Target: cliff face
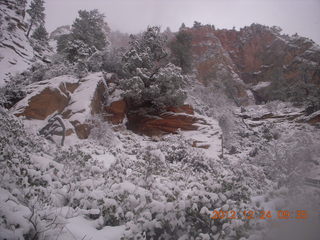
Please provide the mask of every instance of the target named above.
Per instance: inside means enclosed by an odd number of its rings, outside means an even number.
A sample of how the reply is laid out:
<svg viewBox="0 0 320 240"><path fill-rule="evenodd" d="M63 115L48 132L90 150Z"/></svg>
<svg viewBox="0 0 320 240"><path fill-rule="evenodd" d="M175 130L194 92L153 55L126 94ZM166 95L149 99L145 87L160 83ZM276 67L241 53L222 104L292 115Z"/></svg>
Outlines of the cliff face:
<svg viewBox="0 0 320 240"><path fill-rule="evenodd" d="M192 34L193 39L194 67L197 73L199 81L206 83L217 80L225 85L240 104L244 104L248 103L248 93L245 89L249 89L254 92L257 102L270 100L266 92L273 91L272 87L280 85L313 84L320 87L320 47L311 40L296 35L290 36L280 34L280 29L276 27L268 27L257 24L252 24L251 26L243 28L238 31L234 30L216 30L209 26L201 26L187 30Z"/></svg>
<svg viewBox="0 0 320 240"><path fill-rule="evenodd" d="M249 27L245 27L239 31L225 30L219 30L215 31L215 35L219 38L225 50L227 50L236 66L241 78L247 83L251 83L255 84L266 79L271 77L271 72L279 71L283 74L284 78L291 81L298 80L297 78L303 78L304 81L320 85L320 68L319 64L320 60L320 48L310 40L302 37L296 36L288 37L290 36L280 35L276 27L271 28L264 26L254 24Z"/></svg>
<svg viewBox="0 0 320 240"><path fill-rule="evenodd" d="M10 76L15 74L17 72L25 70L30 64L34 55L33 50L25 34L27 26L24 20L25 10L23 5L21 1L11 0L0 1L0 86L3 86L7 80L9 80Z"/></svg>
<svg viewBox="0 0 320 240"><path fill-rule="evenodd" d="M199 81L206 85L212 84L224 89L229 96L233 98L237 105L247 105L249 102L249 97L244 82L240 78L236 71L236 67L227 50L223 46L220 40L216 35L214 29L208 26L203 26L201 27L193 28L188 30L192 37L193 66L197 76L198 81Z"/></svg>

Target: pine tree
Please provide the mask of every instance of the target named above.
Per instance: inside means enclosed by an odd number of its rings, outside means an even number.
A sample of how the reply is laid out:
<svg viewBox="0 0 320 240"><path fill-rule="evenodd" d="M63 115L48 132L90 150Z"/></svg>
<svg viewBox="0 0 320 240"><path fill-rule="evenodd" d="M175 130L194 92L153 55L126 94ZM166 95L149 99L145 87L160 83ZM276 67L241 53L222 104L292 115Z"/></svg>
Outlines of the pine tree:
<svg viewBox="0 0 320 240"><path fill-rule="evenodd" d="M48 40L48 31L47 33L45 26L44 28L44 24L40 24L35 30L32 35L31 37L42 42L46 43Z"/></svg>
<svg viewBox="0 0 320 240"><path fill-rule="evenodd" d="M30 16L30 23L29 28L27 32L27 36L28 38L31 31L33 26L36 25L44 24L45 20L45 12L44 14L45 9L44 4L44 0L32 0L30 6L30 7L27 11L27 12Z"/></svg>
<svg viewBox="0 0 320 240"><path fill-rule="evenodd" d="M182 23L179 29L179 31L181 31L185 29L186 27L185 23Z"/></svg>
<svg viewBox="0 0 320 240"><path fill-rule="evenodd" d="M105 23L104 18L105 18L104 14L99 13L97 9L89 11L83 10L79 10L79 16L74 22L72 26L72 34L74 39L80 40L89 46L94 47L99 50L103 50L107 45L107 31L109 31L109 26Z"/></svg>
<svg viewBox="0 0 320 240"><path fill-rule="evenodd" d="M173 63L181 67L184 73L189 72L191 69L192 59L191 46L192 38L191 34L184 30L180 30L177 34L175 39L170 43L170 48L172 53L173 59Z"/></svg>
<svg viewBox="0 0 320 240"><path fill-rule="evenodd" d="M122 61L124 74L127 78L121 82L121 86L124 91L124 96L129 103L134 107L146 106L152 106L156 110L160 111L167 106L178 106L183 104L186 96L184 91L182 90L183 78L180 68L168 62L166 47L166 40L160 32L160 27L154 26L156 27L150 27L139 37L132 36L130 44L131 48L124 54Z"/></svg>

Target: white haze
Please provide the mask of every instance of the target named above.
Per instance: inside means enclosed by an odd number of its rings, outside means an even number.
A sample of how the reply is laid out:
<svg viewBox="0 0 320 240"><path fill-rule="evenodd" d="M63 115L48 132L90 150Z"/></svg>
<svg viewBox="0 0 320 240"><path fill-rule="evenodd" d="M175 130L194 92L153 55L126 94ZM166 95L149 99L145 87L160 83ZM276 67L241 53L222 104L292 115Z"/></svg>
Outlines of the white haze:
<svg viewBox="0 0 320 240"><path fill-rule="evenodd" d="M205 24L207 23L212 24L219 28L230 28L234 27L238 28L255 23L259 23L270 26L276 25L281 27L285 33L292 34L297 33L300 35L313 39L315 42L320 43L320 0L46 0L47 27L50 32L57 27L62 25L71 24L77 15L78 10L83 9L91 10L97 8L106 15L106 20L112 29L130 33L136 33L144 30L149 25L160 25L163 29L168 26L175 32L183 21L187 26L191 26L195 20Z"/></svg>

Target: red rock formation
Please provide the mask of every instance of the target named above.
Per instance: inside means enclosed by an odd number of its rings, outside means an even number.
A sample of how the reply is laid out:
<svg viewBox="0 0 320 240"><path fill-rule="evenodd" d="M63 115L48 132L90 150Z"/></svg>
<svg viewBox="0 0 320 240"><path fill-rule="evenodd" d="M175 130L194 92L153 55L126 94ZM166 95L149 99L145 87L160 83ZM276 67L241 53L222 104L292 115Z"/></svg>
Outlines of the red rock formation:
<svg viewBox="0 0 320 240"><path fill-rule="evenodd" d="M174 114L171 112L167 112L162 114L158 116L154 116L145 114L141 114L137 112L132 112L128 114L128 121L127 128L137 133L146 135L150 136L154 136L166 134L171 133L176 133L179 129L184 131L191 130L196 130L199 128L195 124L198 119L192 115L184 114Z"/></svg>
<svg viewBox="0 0 320 240"><path fill-rule="evenodd" d="M192 38L192 42L193 64L197 74L197 79L205 85L212 84L216 83L225 85L228 89L229 93L232 93L232 98L235 99L236 103L240 105L245 105L249 103L249 98L246 91L246 87L239 77L237 75L236 71L236 67L233 62L228 53L223 47L219 39L215 34L215 30L209 26L204 26L185 30L191 34Z"/></svg>
<svg viewBox="0 0 320 240"><path fill-rule="evenodd" d="M25 116L26 118L33 119L43 120L47 118L47 117L55 112L59 113L63 111L66 106L68 105L69 99L68 95L62 93L61 89L46 88L38 94L34 96L29 99L29 104L25 107L23 111L16 114L16 116Z"/></svg>
<svg viewBox="0 0 320 240"><path fill-rule="evenodd" d="M213 81L217 80L224 84L240 104L246 104L248 96L246 90L255 87L253 92L256 97L257 102L270 100L270 96L273 96L273 91L279 91L279 87L294 86L299 89L299 84L314 84L320 87L320 48L311 40L302 37L282 35L277 27L269 27L256 24L252 24L251 26L240 29L240 31L232 30L216 30L209 26L202 26L186 30L191 33L193 38L192 47L194 58L194 67L197 73L197 77L202 83L207 84ZM260 88L255 88L260 82L268 82L273 83ZM247 84L239 84L237 76Z"/></svg>
<svg viewBox="0 0 320 240"><path fill-rule="evenodd" d="M194 111L191 105L183 105L179 107L169 107L166 109L168 112L181 113L185 113L190 115L194 115Z"/></svg>
<svg viewBox="0 0 320 240"><path fill-rule="evenodd" d="M311 40L297 36L290 37L285 35L281 35L275 26L271 28L257 24L252 24L251 26L240 29L240 31L230 30L217 30L213 33L220 41L223 47L229 54L232 60L236 66L236 70L245 82L251 84L256 84L263 81L279 81L281 80L289 82L302 81L302 80L320 85L320 51Z"/></svg>
<svg viewBox="0 0 320 240"><path fill-rule="evenodd" d="M101 73L96 73L90 75L78 83L78 79L68 76L61 76L51 80L38 82L29 86L33 96L29 95L15 106L12 110L16 116L23 116L28 119L44 120L54 113L60 113L65 122L67 129L67 136L75 132L80 139L84 139L89 136L92 125L91 119L93 115L101 113L103 109L105 86L101 81L102 77Z"/></svg>
<svg viewBox="0 0 320 240"><path fill-rule="evenodd" d="M106 116L106 120L107 120L113 124L118 124L122 123L125 117L127 109L127 105L125 101L123 100L119 100L114 102L113 102L108 106L105 107L105 110L107 114Z"/></svg>

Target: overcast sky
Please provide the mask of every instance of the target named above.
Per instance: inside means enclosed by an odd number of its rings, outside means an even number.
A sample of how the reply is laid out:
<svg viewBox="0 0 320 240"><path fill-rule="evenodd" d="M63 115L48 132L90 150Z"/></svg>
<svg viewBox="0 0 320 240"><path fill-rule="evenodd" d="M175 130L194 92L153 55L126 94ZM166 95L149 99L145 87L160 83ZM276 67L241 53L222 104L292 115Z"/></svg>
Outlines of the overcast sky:
<svg viewBox="0 0 320 240"><path fill-rule="evenodd" d="M219 28L231 28L234 26L238 28L255 23L259 23L270 26L276 25L281 27L284 33L292 34L297 33L300 35L311 38L319 44L320 42L320 0L45 0L46 4L47 24L48 31L52 31L57 27L62 25L71 24L77 15L78 9L85 9L89 10L97 8L106 15L106 20L112 30L119 30L123 32L134 33L144 30L149 25L160 25L164 29L168 26L175 32L183 22L188 26L192 26L194 21L199 21L204 24L213 24Z"/></svg>

